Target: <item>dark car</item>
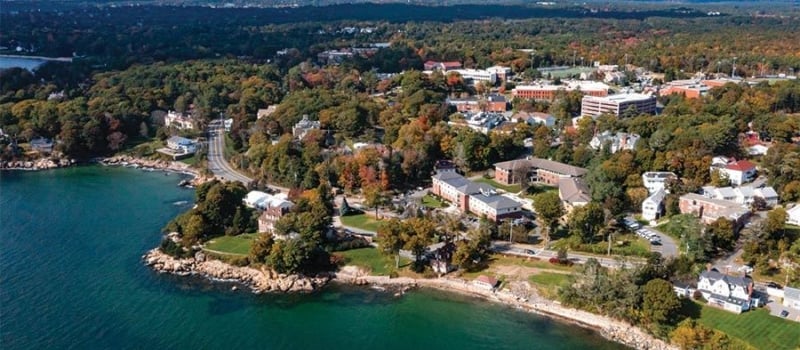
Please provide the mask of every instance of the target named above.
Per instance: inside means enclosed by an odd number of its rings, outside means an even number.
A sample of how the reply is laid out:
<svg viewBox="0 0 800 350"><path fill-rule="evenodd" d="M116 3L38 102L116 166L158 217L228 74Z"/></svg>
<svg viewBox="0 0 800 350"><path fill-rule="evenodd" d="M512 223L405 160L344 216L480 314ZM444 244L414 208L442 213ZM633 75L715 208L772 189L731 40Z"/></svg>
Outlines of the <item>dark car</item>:
<svg viewBox="0 0 800 350"><path fill-rule="evenodd" d="M783 310L780 314L780 316L784 318L788 317L789 313L787 310Z"/></svg>
<svg viewBox="0 0 800 350"><path fill-rule="evenodd" d="M774 282L768 282L767 285L767 287L777 289L782 289L782 287L781 285Z"/></svg>

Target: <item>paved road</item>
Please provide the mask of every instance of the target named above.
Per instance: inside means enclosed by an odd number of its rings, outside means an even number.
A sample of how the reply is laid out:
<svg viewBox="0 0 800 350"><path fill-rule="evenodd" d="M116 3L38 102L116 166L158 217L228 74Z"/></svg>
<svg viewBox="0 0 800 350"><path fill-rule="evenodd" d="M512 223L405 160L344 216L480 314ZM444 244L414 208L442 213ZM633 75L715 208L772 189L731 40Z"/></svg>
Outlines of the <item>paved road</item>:
<svg viewBox="0 0 800 350"><path fill-rule="evenodd" d="M247 184L253 180L232 168L224 157L224 139L224 127L221 120L214 120L209 126L209 150L208 154L209 168L214 174L214 175L230 181L238 181Z"/></svg>
<svg viewBox="0 0 800 350"><path fill-rule="evenodd" d="M529 257L535 257L543 260L547 260L557 256L557 252L552 250L542 249L536 246L532 245L515 243L511 244L505 241L493 241L491 248L493 251L501 253ZM614 258L594 256L585 254L575 253L570 251L567 258L574 263L584 264L590 258L596 259L602 266L615 269L624 266L631 267L645 262L639 258L628 258L624 261ZM534 254L529 254L531 250Z"/></svg>

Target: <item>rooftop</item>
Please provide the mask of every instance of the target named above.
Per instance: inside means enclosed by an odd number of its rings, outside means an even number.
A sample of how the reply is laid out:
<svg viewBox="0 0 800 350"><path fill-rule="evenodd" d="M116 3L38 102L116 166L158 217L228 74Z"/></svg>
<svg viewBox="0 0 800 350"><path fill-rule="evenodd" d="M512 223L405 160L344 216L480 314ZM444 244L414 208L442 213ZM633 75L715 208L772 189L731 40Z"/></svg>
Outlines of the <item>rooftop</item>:
<svg viewBox="0 0 800 350"><path fill-rule="evenodd" d="M643 101L656 98L649 95L637 93L625 93L619 94L611 95L603 97L589 96L584 96L584 99L590 99L604 101L620 103L629 102Z"/></svg>
<svg viewBox="0 0 800 350"><path fill-rule="evenodd" d="M746 160L741 160L727 164L726 168L730 170L743 171L747 171L755 169L755 164Z"/></svg>
<svg viewBox="0 0 800 350"><path fill-rule="evenodd" d="M470 196L470 200L476 200L481 202L490 207L498 210L503 209L513 208L522 206L522 204L507 197L497 194L492 191L492 192L474 194Z"/></svg>

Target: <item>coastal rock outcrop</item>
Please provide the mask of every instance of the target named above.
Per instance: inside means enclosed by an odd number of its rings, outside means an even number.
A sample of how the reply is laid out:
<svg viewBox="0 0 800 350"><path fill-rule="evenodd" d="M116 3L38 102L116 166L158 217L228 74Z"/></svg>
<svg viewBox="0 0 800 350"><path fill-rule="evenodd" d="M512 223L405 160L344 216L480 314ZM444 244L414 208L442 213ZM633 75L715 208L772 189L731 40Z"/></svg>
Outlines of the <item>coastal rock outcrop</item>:
<svg viewBox="0 0 800 350"><path fill-rule="evenodd" d="M52 169L66 167L73 165L77 162L73 159L61 158L41 158L31 161L0 161L0 169L27 170L31 170L31 171Z"/></svg>
<svg viewBox="0 0 800 350"><path fill-rule="evenodd" d="M311 277L300 275L290 275L278 274L268 269L258 269L250 267L237 267L218 260L189 258L177 259L162 252L158 249L153 249L143 256L144 263L159 272L180 275L200 275L214 280L218 280L238 282L248 286L254 293L277 292L312 292L327 284L331 278L328 274Z"/></svg>
<svg viewBox="0 0 800 350"><path fill-rule="evenodd" d="M174 161L169 161L157 159L146 159L134 157L126 155L119 155L106 158L102 158L95 160L101 164L111 166L126 166L147 169L168 171L192 175L193 179L188 182L188 185L196 186L213 179L213 177L205 176L201 175L196 169L191 168L191 166L185 163Z"/></svg>

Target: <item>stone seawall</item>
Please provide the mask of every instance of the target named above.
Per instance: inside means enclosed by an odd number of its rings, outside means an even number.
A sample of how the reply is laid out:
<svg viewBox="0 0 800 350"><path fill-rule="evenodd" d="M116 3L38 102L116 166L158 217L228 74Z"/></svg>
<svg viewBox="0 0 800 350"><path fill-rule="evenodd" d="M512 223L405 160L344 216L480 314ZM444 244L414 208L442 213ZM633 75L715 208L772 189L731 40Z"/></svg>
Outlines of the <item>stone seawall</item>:
<svg viewBox="0 0 800 350"><path fill-rule="evenodd" d="M657 350L677 350L678 348L652 336L636 326L604 316L576 309L563 306L558 302L541 297L526 284L515 283L500 291L491 290L477 286L465 280L454 278L416 279L407 277L391 278L384 276L372 276L351 265L340 270L336 275L336 280L340 282L359 285L401 286L434 288L440 290L468 295L508 305L518 309L564 320L578 325L596 330L604 337L608 339L636 349Z"/></svg>
<svg viewBox="0 0 800 350"><path fill-rule="evenodd" d="M142 257L146 265L161 273L168 273L178 275L198 275L215 280L234 281L246 285L256 294L271 292L313 292L326 285L332 278L328 275L321 275L310 277L299 275L291 275L279 274L267 269L258 269L250 267L237 267L218 260L206 259L200 254L195 258L177 259L162 252L157 248L148 252Z"/></svg>

